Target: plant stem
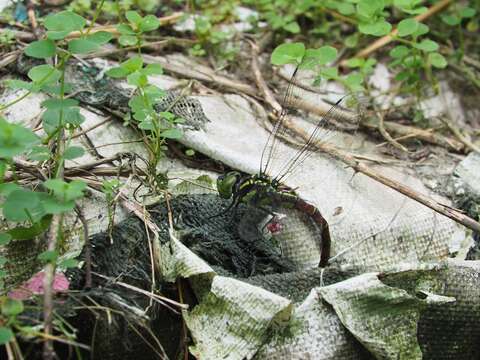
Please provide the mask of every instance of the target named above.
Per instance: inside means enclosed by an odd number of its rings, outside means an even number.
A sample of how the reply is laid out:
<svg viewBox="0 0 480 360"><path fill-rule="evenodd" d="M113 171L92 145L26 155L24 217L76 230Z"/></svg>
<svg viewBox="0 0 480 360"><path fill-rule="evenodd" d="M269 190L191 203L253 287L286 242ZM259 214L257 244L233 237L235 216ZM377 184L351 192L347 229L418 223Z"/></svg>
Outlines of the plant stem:
<svg viewBox="0 0 480 360"><path fill-rule="evenodd" d="M43 359L50 360L56 358L52 340L48 338L52 333L53 328L52 324L53 316L53 284L56 267L56 263L50 260L45 267L44 286L44 302L43 306L44 324L44 333L46 340L43 347ZM64 137L65 133L63 108L60 112L60 128L57 139L56 157L58 161L55 173L55 178L63 179L64 169L64 159L63 154L65 150L65 141ZM53 252L57 249L60 239L63 220L63 215L56 213L53 217L47 237L47 251ZM65 67L70 55L67 55L61 59L59 66L61 72L60 83L60 99L63 100L65 96Z"/></svg>

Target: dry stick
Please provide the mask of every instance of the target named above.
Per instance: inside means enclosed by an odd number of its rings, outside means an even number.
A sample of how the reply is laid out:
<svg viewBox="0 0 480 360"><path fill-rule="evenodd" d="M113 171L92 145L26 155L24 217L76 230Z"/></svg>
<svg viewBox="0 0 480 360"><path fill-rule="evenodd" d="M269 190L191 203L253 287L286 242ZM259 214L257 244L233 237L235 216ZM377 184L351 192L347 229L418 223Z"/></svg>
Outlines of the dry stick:
<svg viewBox="0 0 480 360"><path fill-rule="evenodd" d="M33 31L33 33L36 39L39 39L41 36L41 32L38 27L38 23L36 19L35 12L35 5L34 0L28 0L27 3L27 15Z"/></svg>
<svg viewBox="0 0 480 360"><path fill-rule="evenodd" d="M457 138L457 139L465 145L465 147L473 151L480 153L480 148L476 145L467 139L460 131L452 122L445 118L441 118L441 121L445 123L450 130Z"/></svg>
<svg viewBox="0 0 480 360"><path fill-rule="evenodd" d="M389 34L384 36L371 44L371 45L354 55L353 58L363 58L367 57L372 53L391 42L398 32L398 28L394 28ZM452 0L442 0L436 4L431 7L425 12L416 16L415 19L419 22L423 21L449 6L452 2ZM345 66L348 60L343 60L340 64L343 66Z"/></svg>
<svg viewBox="0 0 480 360"><path fill-rule="evenodd" d="M7 54L2 58L0 60L0 69L1 69L7 66L16 61L18 57L22 52L21 50L16 50Z"/></svg>
<svg viewBox="0 0 480 360"><path fill-rule="evenodd" d="M384 116L382 112L378 107L374 100L373 106L378 119L378 128L380 133L386 141L394 147L400 150L407 153L409 152L407 148L394 139L392 137L385 127L385 123ZM386 102L386 108L390 107L391 104L399 89L395 89L397 90L393 91Z"/></svg>
<svg viewBox="0 0 480 360"><path fill-rule="evenodd" d="M464 214L459 210L446 206L423 194L411 188L389 178L372 169L356 160L353 156L348 153L324 143L318 142L314 145L319 149L351 167L357 172L359 172L408 197L455 221L460 223L476 232L480 232L480 223ZM308 139L308 134L294 126L290 121L286 121L286 125L291 131L295 132L304 139Z"/></svg>
<svg viewBox="0 0 480 360"><path fill-rule="evenodd" d="M399 124L392 121L384 121L384 127L389 133L393 133L399 136L403 136L414 137L420 140L458 152L463 150L465 146L460 142L442 135L431 132L431 130L426 130L411 126ZM319 101L314 103L304 98L299 97L295 93L295 106L300 109L313 113L320 116L324 116L332 106L324 101ZM361 121L361 126L379 131L378 120L371 118L366 121ZM342 119L350 123L353 114L347 112L342 112Z"/></svg>
<svg viewBox="0 0 480 360"><path fill-rule="evenodd" d="M198 64L193 65L192 63L183 65L183 66L171 63L167 58L153 56L144 54L142 56L146 64L155 63L159 64L167 71L178 75L202 81L211 82L226 88L233 89L237 91L245 93L254 97L258 97L257 89L254 87L220 75L215 74L215 72L209 68ZM135 56L136 54L132 52L131 56Z"/></svg>
<svg viewBox="0 0 480 360"><path fill-rule="evenodd" d="M282 112L282 107L275 98L275 97L268 87L263 77L259 68L258 60L259 50L258 46L254 42L249 41L252 49L252 57L251 61L252 69L257 85L266 102L271 105L274 110L279 114Z"/></svg>
<svg viewBox="0 0 480 360"><path fill-rule="evenodd" d="M463 151L465 147L462 143L456 140L433 132L433 129L422 129L408 125L404 125L391 121L385 121L384 124L385 128L390 132L400 136L397 140L404 138L415 138L436 145L458 152ZM362 122L362 126L374 129L378 129L378 125L375 121L371 120L366 122Z"/></svg>
<svg viewBox="0 0 480 360"><path fill-rule="evenodd" d="M74 139L83 135L103 125L112 120L112 119L109 115L108 117L96 124L90 127L75 134L70 138L73 139Z"/></svg>
<svg viewBox="0 0 480 360"><path fill-rule="evenodd" d="M94 275L106 280L110 281L114 284L144 295L151 298L155 301L167 307L176 312L176 311L166 304L169 304L185 310L189 308L188 304L183 304L175 301L163 296L153 293L137 287L117 280L103 275L95 272L92 272Z"/></svg>
<svg viewBox="0 0 480 360"><path fill-rule="evenodd" d="M338 149L328 144L317 141L314 145L323 152L346 164L357 172L359 172L408 197L455 221L460 223L476 232L480 232L480 223L462 213L462 212L456 209L443 205L431 198L383 175L355 159L356 158L347 152ZM289 118L285 120L285 125L291 132L295 133L306 141L309 137L309 134L303 130L293 125ZM256 77L257 85L262 87L265 82L258 79L261 75L260 71L253 70ZM280 106L276 99L269 96L268 99L274 101L270 106L275 109ZM262 93L271 93L268 87L264 87ZM252 66L255 67L255 61L252 61Z"/></svg>

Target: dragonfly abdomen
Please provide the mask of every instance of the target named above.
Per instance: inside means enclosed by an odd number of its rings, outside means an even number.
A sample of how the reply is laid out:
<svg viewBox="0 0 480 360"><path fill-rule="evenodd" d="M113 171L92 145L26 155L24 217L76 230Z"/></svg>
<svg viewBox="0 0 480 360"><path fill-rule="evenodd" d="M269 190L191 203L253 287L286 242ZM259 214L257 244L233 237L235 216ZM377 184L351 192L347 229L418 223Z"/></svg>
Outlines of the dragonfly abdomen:
<svg viewBox="0 0 480 360"><path fill-rule="evenodd" d="M290 206L309 216L321 231L320 232L321 237L320 242L320 249L321 253L320 258L319 267L323 267L327 266L330 255L331 244L331 240L328 223L317 208L313 205L307 202L295 194L288 192L277 192L275 195L281 203L285 205L290 204Z"/></svg>

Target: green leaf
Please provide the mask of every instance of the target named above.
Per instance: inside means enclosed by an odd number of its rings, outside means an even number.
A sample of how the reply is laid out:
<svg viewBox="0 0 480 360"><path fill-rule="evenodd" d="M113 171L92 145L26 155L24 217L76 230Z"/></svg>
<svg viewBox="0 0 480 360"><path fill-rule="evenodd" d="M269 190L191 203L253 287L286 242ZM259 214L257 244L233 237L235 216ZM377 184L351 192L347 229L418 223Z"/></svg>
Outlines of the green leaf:
<svg viewBox="0 0 480 360"><path fill-rule="evenodd" d="M195 155L195 151L192 149L188 149L185 151L185 155L189 156L190 157Z"/></svg>
<svg viewBox="0 0 480 360"><path fill-rule="evenodd" d="M461 9L459 15L463 18L469 18L473 17L476 13L476 9L470 7L466 7Z"/></svg>
<svg viewBox="0 0 480 360"><path fill-rule="evenodd" d="M116 67L109 69L106 73L109 77L116 78L121 78L126 77L129 73L130 72L126 69L122 67Z"/></svg>
<svg viewBox="0 0 480 360"><path fill-rule="evenodd" d="M147 32L155 30L160 26L160 22L156 16L152 15L146 15L140 22L138 26L139 26L139 30L143 32Z"/></svg>
<svg viewBox="0 0 480 360"><path fill-rule="evenodd" d="M20 89L24 89L29 91L33 91L33 83L20 80L12 79L9 79L5 80L5 85L10 88L15 90Z"/></svg>
<svg viewBox="0 0 480 360"><path fill-rule="evenodd" d="M429 39L426 39L422 41L422 42L414 44L414 47L423 51L428 52L432 52L438 50L439 46L436 42Z"/></svg>
<svg viewBox="0 0 480 360"><path fill-rule="evenodd" d="M142 20L142 18L137 11L127 11L125 14L126 19L131 23L136 25L138 26Z"/></svg>
<svg viewBox="0 0 480 360"><path fill-rule="evenodd" d="M344 80L346 85L353 91L358 91L363 90L363 86L360 84L362 84L364 80L362 75L358 73L352 73L347 76Z"/></svg>
<svg viewBox="0 0 480 360"><path fill-rule="evenodd" d="M70 160L83 156L85 152L83 147L75 146L69 146L65 151L63 155L65 159Z"/></svg>
<svg viewBox="0 0 480 360"><path fill-rule="evenodd" d="M58 257L58 252L56 251L50 250L52 251L45 251L39 254L37 257L40 261L46 262L50 262L52 263L56 262L56 261Z"/></svg>
<svg viewBox="0 0 480 360"><path fill-rule="evenodd" d="M386 21L384 20L380 20L374 23L360 23L359 26L359 31L365 34L369 35L378 36L382 36L387 34L391 31L392 27L392 25Z"/></svg>
<svg viewBox="0 0 480 360"><path fill-rule="evenodd" d="M408 18L410 19L405 19L401 21L398 25L398 36L403 37L414 34L417 30L419 25L418 21L412 18Z"/></svg>
<svg viewBox="0 0 480 360"><path fill-rule="evenodd" d="M59 199L55 197L48 194L42 194L41 198L42 204L46 214L52 214L50 215L60 214L65 212L69 212L73 210L75 206L75 201L71 200L67 200Z"/></svg>
<svg viewBox="0 0 480 360"><path fill-rule="evenodd" d="M68 42L68 50L71 52L75 54L86 54L98 50L100 46L97 44L93 42L89 41L85 39L73 39Z"/></svg>
<svg viewBox="0 0 480 360"><path fill-rule="evenodd" d="M178 139L182 138L183 134L182 133L179 129L174 128L170 128L172 129L169 129L162 131L161 136L165 138L172 139Z"/></svg>
<svg viewBox="0 0 480 360"><path fill-rule="evenodd" d="M2 196L7 196L14 191L18 190L22 190L23 188L18 185L14 183L8 182L10 183L0 183L0 194L4 195Z"/></svg>
<svg viewBox="0 0 480 360"><path fill-rule="evenodd" d="M364 17L367 18L371 18L378 13L382 11L385 5L383 0L360 0L357 5L357 11L359 15Z"/></svg>
<svg viewBox="0 0 480 360"><path fill-rule="evenodd" d="M329 46L323 46L317 49L308 49L306 50L301 64L302 68L311 68L318 65L321 66L325 65L334 61L337 56L337 49L333 47Z"/></svg>
<svg viewBox="0 0 480 360"><path fill-rule="evenodd" d="M77 107L69 107L65 108L61 108L47 109L42 115L42 124L45 131L49 134L53 133L61 126L65 124L69 124L75 127L80 125L84 120L84 116L80 114L80 109Z"/></svg>
<svg viewBox="0 0 480 360"><path fill-rule="evenodd" d="M49 215L44 216L38 221L34 223L30 226L25 227L23 226L17 226L9 230L8 233L13 239L18 240L27 240L32 239L44 233L50 226L52 217ZM39 196L39 197L42 202L43 196ZM47 195L42 193L39 195Z"/></svg>
<svg viewBox="0 0 480 360"><path fill-rule="evenodd" d="M8 316L15 316L21 314L24 310L23 302L19 300L14 299L7 297L2 305L2 309L1 310L3 315Z"/></svg>
<svg viewBox="0 0 480 360"><path fill-rule="evenodd" d="M461 20L462 19L458 16L453 14L448 14L450 15L442 15L441 18L444 23L448 25L453 26L460 24Z"/></svg>
<svg viewBox="0 0 480 360"><path fill-rule="evenodd" d="M130 26L126 24L121 24L116 27L117 31L118 30L120 34L125 35L135 35L135 33L131 27L132 26Z"/></svg>
<svg viewBox="0 0 480 360"><path fill-rule="evenodd" d="M339 2L337 6L337 11L343 15L349 16L347 15L352 15L355 13L355 9L353 4L346 2Z"/></svg>
<svg viewBox="0 0 480 360"><path fill-rule="evenodd" d="M0 157L6 158L10 158L23 153L26 151L32 146L40 141L40 140L32 131L17 124L11 124L2 118L0 116Z"/></svg>
<svg viewBox="0 0 480 360"><path fill-rule="evenodd" d="M44 182L44 186L50 190L52 190L55 196L60 199L67 201L74 200L83 197L83 191L86 187L86 183L82 181L78 180L74 180L68 183L60 179L50 179Z"/></svg>
<svg viewBox="0 0 480 360"><path fill-rule="evenodd" d="M9 244L12 238L12 236L10 234L6 233L0 233L0 246L4 246Z"/></svg>
<svg viewBox="0 0 480 360"><path fill-rule="evenodd" d="M108 43L113 37L114 36L110 33L105 31L97 31L87 36L86 39L99 45L102 45Z"/></svg>
<svg viewBox="0 0 480 360"><path fill-rule="evenodd" d="M127 83L134 86L141 87L145 86L148 84L148 80L146 75L139 71L135 71L127 76Z"/></svg>
<svg viewBox="0 0 480 360"><path fill-rule="evenodd" d="M325 79L328 80L333 79L337 79L338 77L338 69L335 67L329 67L331 68L326 68L322 69L320 73L320 77Z"/></svg>
<svg viewBox="0 0 480 360"><path fill-rule="evenodd" d="M10 328L2 326L1 328L0 326L0 345L4 345L6 344L14 338L14 335Z"/></svg>
<svg viewBox="0 0 480 360"><path fill-rule="evenodd" d="M418 25L417 30L411 36L418 37L422 35L427 34L429 31L429 27L426 25L422 23L418 23Z"/></svg>
<svg viewBox="0 0 480 360"><path fill-rule="evenodd" d="M78 101L74 99L47 99L41 103L41 106L46 108L49 109L64 109L70 107L78 106Z"/></svg>
<svg viewBox="0 0 480 360"><path fill-rule="evenodd" d="M78 266L79 262L78 260L74 259L66 259L58 264L59 267L66 268L74 268Z"/></svg>
<svg viewBox="0 0 480 360"><path fill-rule="evenodd" d="M50 149L46 146L34 146L31 150L28 155L28 159L34 161L44 161L48 160L51 156L51 154Z"/></svg>
<svg viewBox="0 0 480 360"><path fill-rule="evenodd" d="M292 64L299 65L302 61L306 51L304 43L300 43L288 43L277 46L274 50L271 55L271 63L274 65L279 65Z"/></svg>
<svg viewBox="0 0 480 360"><path fill-rule="evenodd" d="M56 47L54 42L49 39L41 40L33 42L25 48L25 54L31 57L38 58L42 59L51 57L55 55L56 51Z"/></svg>
<svg viewBox="0 0 480 360"><path fill-rule="evenodd" d="M27 75L34 83L45 84L49 84L55 82L59 80L61 76L61 72L50 65L45 64L43 65L39 65L34 67L30 69Z"/></svg>
<svg viewBox="0 0 480 360"><path fill-rule="evenodd" d="M6 219L10 221L14 221L18 222L31 220L36 221L44 215L43 208L36 193L29 190L22 189L20 190L16 190L10 193L3 204L3 214ZM32 218L30 220L29 214Z"/></svg>
<svg viewBox="0 0 480 360"><path fill-rule="evenodd" d="M82 17L70 11L61 11L61 12L47 16L45 20L44 25L47 29L47 35L49 39L56 40L62 39L66 37L70 32L82 30L86 24L86 20Z"/></svg>
<svg viewBox="0 0 480 360"><path fill-rule="evenodd" d="M445 57L438 53L434 52L435 53L430 53L428 59L432 66L438 68L445 68L448 64L446 59L445 58Z"/></svg>
<svg viewBox="0 0 480 360"><path fill-rule="evenodd" d="M124 46L133 46L137 44L138 40L136 36L126 35L121 35L118 40L121 45Z"/></svg>
<svg viewBox="0 0 480 360"><path fill-rule="evenodd" d="M300 33L300 27L296 21L293 21L283 26L283 28L284 30L294 34L296 34Z"/></svg>
<svg viewBox="0 0 480 360"><path fill-rule="evenodd" d="M352 58L347 61L346 65L351 68L356 68L361 67L365 64L365 60L361 58Z"/></svg>
<svg viewBox="0 0 480 360"><path fill-rule="evenodd" d="M399 45L390 50L389 55L394 58L402 58L408 55L409 54L409 50L406 46L402 45Z"/></svg>
<svg viewBox="0 0 480 360"><path fill-rule="evenodd" d="M73 53L78 54L85 54L93 52L99 49L101 45L107 43L112 37L111 33L105 32L97 32L93 34L80 39L73 39L68 42L68 50Z"/></svg>
<svg viewBox="0 0 480 360"><path fill-rule="evenodd" d="M347 46L349 48L353 48L357 46L359 38L358 33L357 33L350 35L345 38L345 46Z"/></svg>
<svg viewBox="0 0 480 360"><path fill-rule="evenodd" d="M129 74L142 69L143 65L143 59L139 56L135 56L131 58L120 64L121 67L128 71Z"/></svg>
<svg viewBox="0 0 480 360"><path fill-rule="evenodd" d="M142 68L142 73L146 75L159 75L163 74L163 67L159 64L148 64L143 70Z"/></svg>

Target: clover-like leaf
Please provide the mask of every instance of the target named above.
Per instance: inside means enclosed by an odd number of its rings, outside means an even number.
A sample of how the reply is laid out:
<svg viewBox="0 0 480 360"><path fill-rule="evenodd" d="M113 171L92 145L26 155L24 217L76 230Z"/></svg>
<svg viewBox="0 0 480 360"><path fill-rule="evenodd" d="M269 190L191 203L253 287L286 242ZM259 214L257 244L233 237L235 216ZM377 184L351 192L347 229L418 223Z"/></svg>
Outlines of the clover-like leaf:
<svg viewBox="0 0 480 360"><path fill-rule="evenodd" d="M44 210L42 205L36 192L24 189L19 190L15 190L8 195L3 205L3 214L6 219L10 221L20 222L30 220L35 222L44 215Z"/></svg>
<svg viewBox="0 0 480 360"><path fill-rule="evenodd" d="M74 31L79 31L83 29L86 24L86 20L81 16L70 11L61 11L61 12L47 16L45 20L44 25L47 29L47 35L49 39L56 40L63 39L69 34Z"/></svg>
<svg viewBox="0 0 480 360"><path fill-rule="evenodd" d="M11 329L7 327L3 326L1 326L0 329L0 345L4 345L11 341L14 337L14 335Z"/></svg>
<svg viewBox="0 0 480 360"><path fill-rule="evenodd" d="M26 151L32 146L41 140L30 130L20 125L8 123L6 120L0 117L0 157L10 158L23 153Z"/></svg>
<svg viewBox="0 0 480 360"><path fill-rule="evenodd" d="M138 25L139 29L143 32L147 32L155 30L160 26L160 22L158 18L156 16L152 15L147 15L142 19Z"/></svg>
<svg viewBox="0 0 480 360"><path fill-rule="evenodd" d="M437 51L439 47L438 43L429 39L425 39L420 42L421 43L417 43L413 46L416 48L426 52L430 52Z"/></svg>
<svg viewBox="0 0 480 360"><path fill-rule="evenodd" d="M172 139L178 139L182 138L183 134L182 133L179 129L174 128L170 128L172 129L169 129L162 131L161 136L165 138Z"/></svg>
<svg viewBox="0 0 480 360"><path fill-rule="evenodd" d="M392 27L392 25L388 22L384 20L379 20L379 21L371 23L360 23L359 26L359 31L362 33L369 35L378 36L382 36L387 34L391 31Z"/></svg>
<svg viewBox="0 0 480 360"><path fill-rule="evenodd" d="M63 155L65 159L70 160L83 156L85 152L83 147L75 146L69 146L65 151Z"/></svg>
<svg viewBox="0 0 480 360"><path fill-rule="evenodd" d="M439 53L435 52L431 53L430 52L428 59L432 66L438 68L445 68L448 64L448 63L444 56Z"/></svg>
<svg viewBox="0 0 480 360"><path fill-rule="evenodd" d="M49 39L44 39L46 40L41 40L33 42L25 48L25 54L31 57L43 59L45 58L49 58L54 56L56 52L56 46L53 41Z"/></svg>
<svg viewBox="0 0 480 360"><path fill-rule="evenodd" d="M403 37L414 34L417 30L419 25L418 21L412 18L408 18L403 20L399 22L398 27L398 36Z"/></svg>
<svg viewBox="0 0 480 360"><path fill-rule="evenodd" d="M21 314L24 310L23 302L19 300L13 299L7 296L2 304L1 309L2 314L6 316L15 316Z"/></svg>
<svg viewBox="0 0 480 360"><path fill-rule="evenodd" d="M27 75L33 82L41 85L54 83L60 79L61 75L60 71L56 69L52 66L48 64L39 65L34 67L30 69Z"/></svg>
<svg viewBox="0 0 480 360"><path fill-rule="evenodd" d="M85 54L99 50L100 46L106 43L111 40L112 36L110 33L101 31L102 32L96 32L83 38L70 40L68 43L68 50L76 54Z"/></svg>
<svg viewBox="0 0 480 360"><path fill-rule="evenodd" d="M138 27L143 18L142 18L138 12L134 11L127 11L125 14L126 19L131 23L137 25Z"/></svg>
<svg viewBox="0 0 480 360"><path fill-rule="evenodd" d="M279 65L292 64L299 65L302 61L306 51L303 43L296 42L298 43L288 43L277 46L274 50L271 55L271 63L274 65Z"/></svg>

